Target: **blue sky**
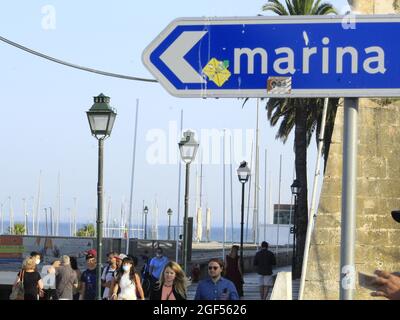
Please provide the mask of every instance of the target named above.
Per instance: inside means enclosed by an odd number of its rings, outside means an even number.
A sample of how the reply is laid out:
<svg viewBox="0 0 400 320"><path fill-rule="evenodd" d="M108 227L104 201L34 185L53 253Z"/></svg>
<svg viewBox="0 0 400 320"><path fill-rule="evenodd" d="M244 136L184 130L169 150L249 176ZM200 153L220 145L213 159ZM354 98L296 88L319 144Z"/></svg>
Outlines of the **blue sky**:
<svg viewBox="0 0 400 320"><path fill-rule="evenodd" d="M184 127L199 131L203 129L255 129L256 102L251 100L243 110L239 99L181 99L170 96L160 85L109 78L57 65L0 43L0 71L2 134L0 145L0 203L4 203L4 218L8 221L9 205L7 198L11 196L16 221L22 219L22 198L28 199L28 211L32 213L32 198L37 195L39 173L42 169L42 195L41 216L45 207L56 207L57 176L60 171L62 186L62 221L68 221L67 209L73 206L73 196L78 198L78 221L94 221L96 202L97 158L97 142L90 134L85 112L92 104L92 97L102 92L110 96L112 106L117 109L118 115L112 135L105 143L105 199L112 198L113 216L119 218L122 202L129 203L134 118L136 99L140 100L134 199L134 213L141 211L143 199L150 209L157 198L160 224L166 224L168 206L174 211L176 220L177 204L178 164L149 164L145 155L152 143L145 140L153 129L168 131L169 122L175 121L179 127L180 109L184 110ZM141 55L145 47L176 17L229 16L253 16L261 13L261 8L265 1L208 1L112 1L43 1L7 1L0 3L0 28L2 36L31 48L70 62L107 71L152 78L141 62ZM268 150L268 169L271 173L273 203L278 201L279 154L283 154L282 186L281 203L290 201L290 186L293 176L293 136L285 146L274 138L276 129L270 127L266 120L266 113L263 106L260 110L260 212L264 207L264 148ZM212 210L213 224L220 225L222 221L222 165L213 164L203 166L203 200ZM240 218L240 186L234 174L234 220L237 224ZM55 10L55 29L45 29L42 24L47 15L41 11L48 4ZM309 182L311 187L316 150L314 142L309 150ZM230 220L230 203L229 166L227 166L226 187L228 224ZM191 181L191 216L194 211L194 184L196 167L193 165ZM346 11L346 1L331 1L341 12ZM169 137L171 144L177 143L177 139ZM183 195L181 201L181 218L183 214ZM238 163L233 163L233 169L237 169Z"/></svg>

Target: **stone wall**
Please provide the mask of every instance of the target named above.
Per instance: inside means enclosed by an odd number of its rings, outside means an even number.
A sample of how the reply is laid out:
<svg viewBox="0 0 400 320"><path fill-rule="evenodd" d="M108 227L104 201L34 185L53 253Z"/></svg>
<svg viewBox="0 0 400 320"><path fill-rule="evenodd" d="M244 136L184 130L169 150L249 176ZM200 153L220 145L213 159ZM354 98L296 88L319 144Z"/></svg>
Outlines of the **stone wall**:
<svg viewBox="0 0 400 320"><path fill-rule="evenodd" d="M349 0L348 2L352 7L355 12L366 14L386 14L400 12L400 0Z"/></svg>
<svg viewBox="0 0 400 320"><path fill-rule="evenodd" d="M359 127L357 189L357 211L356 252L355 261L357 271L371 273L377 268L392 271L400 270L400 225L391 218L391 210L400 208L400 103L393 103L385 106L378 100L360 99L359 110ZM320 198L317 218L313 234L309 256L304 299L339 299L340 238L342 175L342 144L343 122L343 108L340 107L337 114L330 153ZM355 299L370 299L369 291L357 286Z"/></svg>

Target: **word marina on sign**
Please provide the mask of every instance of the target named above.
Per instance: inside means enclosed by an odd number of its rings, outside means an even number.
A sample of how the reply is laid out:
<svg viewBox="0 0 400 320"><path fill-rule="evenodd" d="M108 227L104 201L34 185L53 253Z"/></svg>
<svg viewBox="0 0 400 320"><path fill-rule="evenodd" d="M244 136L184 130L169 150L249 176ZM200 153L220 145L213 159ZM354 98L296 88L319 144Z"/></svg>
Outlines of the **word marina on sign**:
<svg viewBox="0 0 400 320"><path fill-rule="evenodd" d="M363 70L369 74L386 73L385 60L385 52L383 48L378 46L371 46L366 48L361 52L351 46L332 48L328 46L331 40L327 37L324 37L321 42L323 46L322 49L315 47L304 47L302 53L302 67L299 69L298 62L295 58L294 50L288 47L281 47L274 50L274 54L269 53L265 48L234 48L234 74L241 74L242 70L242 63L246 61L243 57L247 57L247 74L255 74L255 59L261 59L260 70L261 74L269 74L268 65L269 59L274 58L273 68L276 73L282 75L295 74L297 70L302 72L302 74L308 74L312 71L317 72L317 70L310 70L310 64L314 68L320 65L322 74L328 74L332 72L330 69L330 62L333 57L336 59L336 66L335 70L336 74L342 74L348 70L344 70L345 59L349 59L351 67L349 71L353 74L358 74L361 60ZM306 45L308 42L308 36L304 34Z"/></svg>

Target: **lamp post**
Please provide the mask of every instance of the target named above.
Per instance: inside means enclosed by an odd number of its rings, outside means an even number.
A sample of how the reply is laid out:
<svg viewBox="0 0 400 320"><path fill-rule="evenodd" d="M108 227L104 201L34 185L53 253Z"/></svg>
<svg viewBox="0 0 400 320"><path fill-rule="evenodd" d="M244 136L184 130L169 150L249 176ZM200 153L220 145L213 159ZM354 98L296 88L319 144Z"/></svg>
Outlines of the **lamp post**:
<svg viewBox="0 0 400 320"><path fill-rule="evenodd" d="M145 206L143 210L145 223L144 226L144 239L147 240L147 218L148 212L149 210L147 206Z"/></svg>
<svg viewBox="0 0 400 320"><path fill-rule="evenodd" d="M170 234L171 220L172 214L173 212L171 208L170 207L167 211L168 219L168 240L170 240Z"/></svg>
<svg viewBox="0 0 400 320"><path fill-rule="evenodd" d="M104 94L94 97L94 103L90 110L86 112L88 119L92 135L98 140L98 172L97 195L97 259L96 280L97 284L96 289L96 295L98 300L102 300L101 293L101 275L102 253L103 220L103 156L104 140L110 136L115 120L117 114L113 108L109 105L110 101L110 97L105 96Z"/></svg>
<svg viewBox="0 0 400 320"><path fill-rule="evenodd" d="M238 176L240 183L242 184L242 188L241 209L241 224L240 245L240 265L242 273L244 274L244 270L243 251L243 244L244 222L244 205L245 189L245 185L246 183L249 179L251 173L246 161L242 161L237 171Z"/></svg>
<svg viewBox="0 0 400 320"><path fill-rule="evenodd" d="M292 276L294 275L296 266L296 241L297 223L298 201L297 203L298 197L301 191L301 188L299 180L295 179L292 185L291 186L291 191L295 201L294 203L294 207L293 224L294 225L293 230L293 243L292 264Z"/></svg>
<svg viewBox="0 0 400 320"><path fill-rule="evenodd" d="M189 183L190 163L195 159L199 144L194 137L194 132L187 130L189 131L184 132L181 140L178 144L180 151L182 160L186 163L185 201L184 212L184 220L183 225L184 229L183 238L183 269L187 275L187 271L188 239L188 222L189 200Z"/></svg>

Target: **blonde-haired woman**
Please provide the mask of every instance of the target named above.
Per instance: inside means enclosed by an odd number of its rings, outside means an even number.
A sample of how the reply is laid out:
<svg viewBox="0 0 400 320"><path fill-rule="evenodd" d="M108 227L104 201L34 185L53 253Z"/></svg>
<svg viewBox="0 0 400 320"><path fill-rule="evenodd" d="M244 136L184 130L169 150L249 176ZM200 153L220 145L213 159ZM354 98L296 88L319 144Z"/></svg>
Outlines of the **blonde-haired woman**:
<svg viewBox="0 0 400 320"><path fill-rule="evenodd" d="M173 261L169 261L165 266L162 273L159 281L152 290L150 294L150 300L187 300L187 279L185 274L180 265Z"/></svg>
<svg viewBox="0 0 400 320"><path fill-rule="evenodd" d="M22 267L22 270L18 274L15 283L16 284L21 281L23 281L24 293L24 300L38 300L40 294L42 297L43 293L43 284L40 273L36 271L36 262L34 258L29 257L24 260Z"/></svg>

